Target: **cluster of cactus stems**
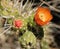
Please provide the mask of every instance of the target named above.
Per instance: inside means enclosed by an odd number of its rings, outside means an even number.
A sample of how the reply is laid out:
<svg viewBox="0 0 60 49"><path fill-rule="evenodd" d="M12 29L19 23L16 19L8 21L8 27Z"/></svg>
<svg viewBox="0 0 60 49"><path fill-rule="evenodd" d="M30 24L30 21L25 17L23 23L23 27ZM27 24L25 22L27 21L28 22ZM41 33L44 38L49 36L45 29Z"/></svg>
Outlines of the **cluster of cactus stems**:
<svg viewBox="0 0 60 49"><path fill-rule="evenodd" d="M23 3L24 2L24 0L0 0L0 17L5 20L5 21L4 21L5 23L3 23L4 25L8 25L8 24L13 27L12 28L14 29L11 31L16 30L16 33L18 36L19 34L23 34L20 36L19 37L17 36L18 37L18 40L22 46L23 47L27 49L35 48L38 47L37 49L40 49L41 48L41 49L49 49L49 44L48 43L50 42L48 40L47 38L48 36L51 37L51 36L48 35L49 34L49 31L47 29L49 28L48 26L49 26L49 24L47 24L46 26L43 26L44 27L38 25L34 22L34 15L35 15L35 11L36 11L37 7L36 8L32 8L32 6L34 5L34 2L31 1L30 3L29 0L26 1L25 3ZM13 24L16 23L16 20L21 20L22 21L22 24L20 22L18 22L19 24ZM8 29L2 33L7 33L7 31ZM22 26L19 26L20 23ZM40 6L42 6L42 2ZM37 44L37 40L39 43ZM37 46L39 44L39 47ZM9 29L11 29L11 27ZM4 26L7 27L7 26ZM6 21L8 21L6 22ZM16 27L16 26L18 26ZM47 31L46 31L47 30ZM42 36L42 37L41 36ZM40 37L41 37L41 38ZM53 39L52 39L53 40Z"/></svg>

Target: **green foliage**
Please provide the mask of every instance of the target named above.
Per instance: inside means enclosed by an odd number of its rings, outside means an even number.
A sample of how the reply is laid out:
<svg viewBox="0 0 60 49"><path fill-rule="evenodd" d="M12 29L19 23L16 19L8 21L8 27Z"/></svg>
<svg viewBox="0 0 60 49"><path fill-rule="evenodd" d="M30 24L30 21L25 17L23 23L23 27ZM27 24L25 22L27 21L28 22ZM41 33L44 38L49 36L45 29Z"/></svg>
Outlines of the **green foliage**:
<svg viewBox="0 0 60 49"><path fill-rule="evenodd" d="M43 49L49 49L49 46L47 42L45 42L47 41L43 39L41 42L42 48Z"/></svg>
<svg viewBox="0 0 60 49"><path fill-rule="evenodd" d="M19 16L19 13L17 8L13 7L13 2L9 0L1 0L0 3L0 12L1 10L0 15L5 16L15 16L15 17ZM3 9L3 10L2 11L2 9Z"/></svg>
<svg viewBox="0 0 60 49"><path fill-rule="evenodd" d="M7 19L9 25L10 23L12 26L13 23L13 19L9 18L11 19Z"/></svg>
<svg viewBox="0 0 60 49"><path fill-rule="evenodd" d="M20 43L24 46L26 46L30 44L32 45L30 46L34 46L36 43L36 38L34 34L30 31L26 31L19 39Z"/></svg>
<svg viewBox="0 0 60 49"><path fill-rule="evenodd" d="M35 22L34 21L34 12L28 19L28 23L32 26L36 26Z"/></svg>
<svg viewBox="0 0 60 49"><path fill-rule="evenodd" d="M7 16L9 15L8 11L4 10L2 11L2 15Z"/></svg>

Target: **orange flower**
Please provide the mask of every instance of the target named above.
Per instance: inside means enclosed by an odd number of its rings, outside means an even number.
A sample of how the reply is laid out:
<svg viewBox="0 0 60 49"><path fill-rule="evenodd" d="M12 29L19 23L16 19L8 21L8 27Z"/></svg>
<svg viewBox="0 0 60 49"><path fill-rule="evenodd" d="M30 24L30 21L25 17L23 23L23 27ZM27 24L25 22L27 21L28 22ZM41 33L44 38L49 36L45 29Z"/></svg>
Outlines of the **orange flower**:
<svg viewBox="0 0 60 49"><path fill-rule="evenodd" d="M34 16L35 21L37 24L42 26L46 24L50 21L51 21L52 17L53 18L51 14L49 9L47 8L42 7L38 7L38 9L36 11L35 18Z"/></svg>

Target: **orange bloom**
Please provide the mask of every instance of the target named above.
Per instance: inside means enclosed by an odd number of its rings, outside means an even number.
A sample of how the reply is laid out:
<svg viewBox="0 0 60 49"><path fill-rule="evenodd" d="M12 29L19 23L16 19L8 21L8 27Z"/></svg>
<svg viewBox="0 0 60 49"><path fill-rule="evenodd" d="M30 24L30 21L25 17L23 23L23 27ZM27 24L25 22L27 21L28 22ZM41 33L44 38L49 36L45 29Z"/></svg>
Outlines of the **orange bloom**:
<svg viewBox="0 0 60 49"><path fill-rule="evenodd" d="M47 8L42 7L38 7L38 9L36 11L35 18L34 16L35 21L37 24L42 26L46 24L50 21L51 21L53 17L52 16L49 9Z"/></svg>

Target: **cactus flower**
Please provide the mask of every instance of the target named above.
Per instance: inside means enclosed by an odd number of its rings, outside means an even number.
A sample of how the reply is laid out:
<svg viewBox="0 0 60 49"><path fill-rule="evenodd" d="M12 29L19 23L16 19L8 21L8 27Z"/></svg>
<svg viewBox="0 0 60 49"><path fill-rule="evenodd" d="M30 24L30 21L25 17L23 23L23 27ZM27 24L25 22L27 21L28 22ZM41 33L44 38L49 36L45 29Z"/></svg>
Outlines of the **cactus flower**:
<svg viewBox="0 0 60 49"><path fill-rule="evenodd" d="M35 18L34 16L35 21L37 24L42 26L46 24L50 21L51 21L52 17L53 18L51 14L49 9L47 8L42 7L38 7L38 9L36 11Z"/></svg>
<svg viewBox="0 0 60 49"><path fill-rule="evenodd" d="M20 28L22 27L22 20L15 20L14 23L15 27Z"/></svg>

